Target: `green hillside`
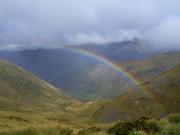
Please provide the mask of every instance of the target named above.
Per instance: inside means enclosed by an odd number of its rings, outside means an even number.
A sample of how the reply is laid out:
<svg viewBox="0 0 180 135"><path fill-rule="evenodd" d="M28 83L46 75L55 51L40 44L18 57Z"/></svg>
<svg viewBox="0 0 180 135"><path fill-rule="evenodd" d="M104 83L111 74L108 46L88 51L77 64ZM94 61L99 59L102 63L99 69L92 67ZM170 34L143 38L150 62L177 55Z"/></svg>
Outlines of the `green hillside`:
<svg viewBox="0 0 180 135"><path fill-rule="evenodd" d="M171 69L172 68L179 63L180 57L180 52L170 52L168 53L164 53L153 55L149 58L145 59L146 60L134 61L125 63L125 67L132 73L144 82L148 82L149 81L155 77L159 76L161 73Z"/></svg>
<svg viewBox="0 0 180 135"><path fill-rule="evenodd" d="M4 60L0 60L0 131L3 130L16 129L35 126L35 127L44 126L49 126L49 127L57 125L69 125L69 124L77 126L81 125L79 123L80 119L76 118L75 110L74 107L81 106L80 102L66 95L58 89L42 80L38 78L32 74ZM71 107L71 110L67 109Z"/></svg>
<svg viewBox="0 0 180 135"><path fill-rule="evenodd" d="M62 92L58 89L36 77L30 73L23 70L23 69L19 68L14 65L9 63L6 61L0 60L0 109L3 110L9 111L13 110L22 111L29 111L54 109L58 109L65 105L66 104L70 104L75 101L71 98L67 96Z"/></svg>
<svg viewBox="0 0 180 135"><path fill-rule="evenodd" d="M177 65L169 70L162 73L157 77L150 81L150 82L143 84L141 88L137 88L129 90L127 93L106 104L101 105L95 112L92 116L95 121L97 120L103 122L111 122L119 119L124 120L131 119L135 119L144 116L160 118L170 113L173 113L180 112L180 64L177 64Z"/></svg>
<svg viewBox="0 0 180 135"><path fill-rule="evenodd" d="M111 68L106 65L102 64L95 64L97 65L92 65L72 75L71 73L67 74L66 78L70 77L72 78L68 81L72 83L71 84L71 85L66 86L67 93L70 95L83 100L88 100L101 99L105 98L112 99L123 94L129 89L130 89L134 86L125 78L121 75L120 75ZM161 74L161 73L170 69L177 64L180 58L180 52L171 52L169 53L165 53L153 55L147 59L143 60L130 61L121 63L121 64L125 66L127 70L133 74L143 82L147 82ZM63 79L65 85L69 83L64 80ZM62 77L61 79L57 77L57 80L62 80Z"/></svg>
<svg viewBox="0 0 180 135"><path fill-rule="evenodd" d="M161 95L163 96L165 102L163 102L164 107L168 113L179 112L180 112L180 64L177 65L171 69L167 71L162 73L157 77L155 78L147 84L150 86Z"/></svg>
<svg viewBox="0 0 180 135"><path fill-rule="evenodd" d="M89 73L91 77L91 81L97 81L101 79L101 77L105 78L101 90L95 93L101 94L103 96L120 94L121 95L112 100L108 99L99 99L83 103L77 101L66 95L58 89L40 79L28 72L6 61L2 60L0 62L0 130L25 128L34 126L45 127L53 127L57 126L64 127L70 126L73 130L86 128L92 126L108 126L105 124L119 120L134 120L144 116L156 118L162 118L171 113L180 112L179 108L180 104L179 95L180 83L180 64L173 65L173 61L179 62L173 59L169 62L165 60L171 54L164 54L168 56L162 58L160 61L164 59L164 65L163 72L158 72L158 75L146 80L141 87L132 87L131 85L123 88L122 91L116 91L116 86L121 87L124 82L118 85L119 80L117 75L111 70L101 65L101 67L93 72ZM134 73L139 74L142 69L152 71L147 73L151 74L151 72L160 66L157 61L152 62L153 59L160 56L155 56L145 61L141 61L142 66L146 62L152 64L151 68L139 66L139 70L130 70ZM126 63L129 68L132 63ZM102 90L105 86L110 86L106 89ZM175 58L176 55L168 58ZM133 69L137 69L136 64ZM147 77L145 73L143 77ZM140 64L140 61L136 62ZM114 79L113 76L117 76ZM104 69L102 73L102 69Z"/></svg>

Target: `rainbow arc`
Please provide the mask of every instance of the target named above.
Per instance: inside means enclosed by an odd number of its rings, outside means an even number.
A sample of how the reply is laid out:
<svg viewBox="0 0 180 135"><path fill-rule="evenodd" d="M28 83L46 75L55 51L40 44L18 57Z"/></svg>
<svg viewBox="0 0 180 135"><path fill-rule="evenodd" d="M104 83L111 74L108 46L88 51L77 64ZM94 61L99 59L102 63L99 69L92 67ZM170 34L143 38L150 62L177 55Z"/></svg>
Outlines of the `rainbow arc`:
<svg viewBox="0 0 180 135"><path fill-rule="evenodd" d="M154 98L159 102L161 98L161 96L156 92L149 87L149 86L143 84L145 83L140 80L142 79L137 79L139 78L135 76L126 69L123 65L118 63L118 64L116 63L104 56L96 53L87 49L84 49L79 47L67 46L63 47L66 48L72 51L82 55L86 55L85 56L93 58L105 64L115 71L122 74L122 75L130 80L138 87L143 91L149 95Z"/></svg>

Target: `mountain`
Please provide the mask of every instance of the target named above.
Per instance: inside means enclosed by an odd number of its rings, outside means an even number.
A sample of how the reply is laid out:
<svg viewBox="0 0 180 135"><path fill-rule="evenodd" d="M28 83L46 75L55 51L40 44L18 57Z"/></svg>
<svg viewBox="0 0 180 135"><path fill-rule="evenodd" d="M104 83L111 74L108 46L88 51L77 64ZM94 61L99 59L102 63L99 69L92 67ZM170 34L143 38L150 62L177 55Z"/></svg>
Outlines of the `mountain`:
<svg viewBox="0 0 180 135"><path fill-rule="evenodd" d="M0 58L2 58L12 62L17 65L34 74L59 88L64 90L68 95L84 100L88 100L102 97L106 97L111 98L122 92L116 91L122 86L118 83L121 82L121 84L127 84L127 80L122 77L117 76L115 72L107 66L98 61L94 59L72 51L66 48L61 48L59 49L45 49L23 50L14 50L16 51L8 50L0 51ZM138 40L132 41L126 41L101 45L82 45L81 47L95 49L99 50L98 54L99 53L103 52L107 54L107 56L113 59L117 56L119 60L133 60L137 56L139 57L135 59L141 59L145 58L145 54L151 54L146 51L151 52L151 49L148 50L148 47L143 47L143 43ZM115 92L110 92L114 86L116 87ZM105 89L106 93L102 90ZM146 48L144 49L138 49L140 48ZM100 71L105 71L101 73ZM108 84L112 83L112 85ZM111 55L114 54L114 56Z"/></svg>
<svg viewBox="0 0 180 135"><path fill-rule="evenodd" d="M155 54L150 57L143 60L140 60L128 62L125 65L126 69L132 73L136 76L141 80L143 80L143 82L147 82L149 81L160 74L161 73L168 70L172 68L178 64L179 64L180 56L180 52L178 51L173 51L175 52L158 53Z"/></svg>
<svg viewBox="0 0 180 135"><path fill-rule="evenodd" d="M68 104L76 103L76 100L73 99L64 94L60 89L58 89L28 72L6 61L2 60L0 60L0 110L3 111L38 111L47 110L52 109L50 110L55 110L60 109L58 110L63 110L63 106L70 105Z"/></svg>
<svg viewBox="0 0 180 135"><path fill-rule="evenodd" d="M61 81L60 83L59 80L63 80L63 76L57 76L57 78L55 82L64 89L66 89L69 94L83 100L89 100L99 98L107 98L111 99L115 98L119 95L122 95L128 89L133 87L133 84L121 75L120 75L115 71L111 68L104 64L99 63L99 64L90 65L75 74L70 74L72 73L67 74L70 78L66 81L63 82L65 83L61 85ZM178 61L180 58L180 53L178 52L173 52L169 53L162 53L154 55L143 60L137 60L129 62L126 62L120 63L125 66L128 72L129 72L135 76L140 80L144 80L141 82L146 82L157 76L161 73L168 70L178 63ZM71 85L67 85L68 83L69 81Z"/></svg>
<svg viewBox="0 0 180 135"><path fill-rule="evenodd" d="M171 113L180 112L179 108L180 104L179 95L180 83L180 75L179 77L180 67L179 60L180 56L180 52L158 53L141 60L125 61L121 62L126 68L128 72L136 76L142 83L138 86L134 85L111 68L106 65L91 58L82 56L79 54L74 55L70 50L61 50L64 57L58 58L63 65L59 65L60 69L56 66L55 61L53 61L55 65L46 65L52 68L46 68L43 64L38 64L42 58L42 63L44 63L48 58L49 54L43 53L37 53L36 51L44 52L44 50L25 50L24 51L28 51L30 56L31 63L46 69L43 73L49 69L56 69L56 71L51 71L47 73L56 73L57 83L58 84L62 81L66 88L73 89L69 92L83 100L93 100L86 102L80 102L64 94L61 89L56 88L50 84L40 79L31 73L19 67L4 60L0 60L0 129L9 129L31 127L40 125L44 127L58 125L62 126L72 125L73 127L82 128L92 125L93 126L100 122L106 123L113 122L117 120L133 120L144 116L156 118L162 118ZM38 54L39 55L32 55L34 51ZM26 61L27 66L30 61ZM55 58L56 53L53 52ZM67 57L67 61L63 61ZM66 53L69 53L68 58ZM27 57L20 57L23 59ZM56 72L60 70L60 73ZM77 60L82 60L81 62ZM34 70L36 69L32 66Z"/></svg>
<svg viewBox="0 0 180 135"><path fill-rule="evenodd" d="M112 101L106 101L105 103L99 102L98 101L93 103L94 105L92 106L98 106L92 115L92 119L96 121L106 122L110 122L115 121L119 119L124 120L131 119L135 119L139 118L143 116L157 118L161 118L170 113L176 113L180 112L180 107L179 109L180 103L180 64L177 64L177 65L167 71L163 72L159 75L139 88L134 89L130 89L127 93L118 97ZM147 92L147 89L152 92Z"/></svg>
<svg viewBox="0 0 180 135"><path fill-rule="evenodd" d="M77 98L81 100L89 100L106 98L111 99L115 98L120 95L124 94L128 89L134 87L131 82L127 78L113 70L112 68L95 59L91 57L86 56L80 53L74 52L67 48L61 48L59 49L42 49L26 50L12 51L8 50L0 51L0 58L4 58L29 71L48 82L61 89L66 93L71 96ZM145 82L148 81L157 76L162 72L167 70L174 66L180 58L180 52L171 52L167 53L157 52L153 52L151 48L142 41L137 39L132 40L134 41L126 41L115 43L111 43L102 45L92 44L77 46L73 47L81 47L81 48L97 52L100 54L105 55L110 59L117 64L121 63L120 64L126 67L127 71L133 74Z"/></svg>
<svg viewBox="0 0 180 135"><path fill-rule="evenodd" d="M141 60L148 57L154 53L156 52L150 47L149 43L140 39L136 38L135 38L132 40L123 41L119 42L115 42L104 44L93 44L77 45L73 45L73 47L75 47L90 51L101 55L115 62L129 61L136 60Z"/></svg>
<svg viewBox="0 0 180 135"><path fill-rule="evenodd" d="M180 103L180 70L180 63L179 63L171 69L167 71L162 73L157 77L153 79L149 82L147 84L153 89L161 95L163 96L165 102L163 102L164 107L166 108L166 112L170 113L179 112L180 112L180 107L179 109Z"/></svg>

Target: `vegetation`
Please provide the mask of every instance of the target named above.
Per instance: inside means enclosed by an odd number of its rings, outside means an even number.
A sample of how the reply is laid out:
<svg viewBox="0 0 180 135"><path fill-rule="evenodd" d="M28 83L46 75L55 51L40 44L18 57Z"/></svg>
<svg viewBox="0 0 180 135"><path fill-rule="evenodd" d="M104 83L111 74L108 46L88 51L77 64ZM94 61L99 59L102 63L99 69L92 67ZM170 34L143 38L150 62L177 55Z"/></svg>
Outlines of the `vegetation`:
<svg viewBox="0 0 180 135"><path fill-rule="evenodd" d="M180 133L180 124L174 124L170 123L167 121L163 119L162 120L150 119L142 119L141 117L141 119L134 121L122 122L118 122L114 125L108 129L108 133L115 135L179 135Z"/></svg>
<svg viewBox="0 0 180 135"><path fill-rule="evenodd" d="M155 118L160 118L172 113L176 113L180 112L180 63L175 66L167 71L162 73L149 82L142 84L142 86L138 88L138 87L131 89L126 93L125 94L120 96L108 103L104 104L98 109L96 111L93 116L94 120L101 122L107 123L108 122L112 122L119 119L124 120L131 120L136 118L145 116ZM177 117L177 122L179 118Z"/></svg>
<svg viewBox="0 0 180 135"><path fill-rule="evenodd" d="M180 132L180 126L179 93L180 84L179 86L180 78L180 64L177 65L142 85L142 87L136 87L135 89L131 89L127 92L113 100L109 100L101 99L94 101L82 103L66 95L51 85L45 82L33 75L16 66L5 61L0 61L0 131L0 135L178 135ZM143 88L153 88L150 94ZM111 124L117 120L121 120L113 124ZM163 118L161 120L157 118ZM169 115L165 117L168 113Z"/></svg>
<svg viewBox="0 0 180 135"><path fill-rule="evenodd" d="M168 126L164 129L163 128L162 135L180 135L180 125L172 125Z"/></svg>
<svg viewBox="0 0 180 135"><path fill-rule="evenodd" d="M108 131L110 134L119 135L124 134L122 135L127 135L131 133L129 132L137 131L143 129L145 126L145 120L146 122L147 118L142 118L140 119L135 121L121 122L121 121L116 123L115 125L111 127Z"/></svg>
<svg viewBox="0 0 180 135"><path fill-rule="evenodd" d="M78 134L79 135L83 135L94 134L98 132L101 132L103 130L101 128L95 127L89 127L91 128L86 128L79 131Z"/></svg>
<svg viewBox="0 0 180 135"><path fill-rule="evenodd" d="M167 119L170 123L179 124L180 122L180 114L176 113L178 114L170 114L167 118Z"/></svg>
<svg viewBox="0 0 180 135"><path fill-rule="evenodd" d="M0 61L0 110L3 111L39 111L56 110L60 108L60 107L63 108L63 106L68 105L73 103L77 103L77 101L67 96L60 90L40 79L28 72L27 72L20 68L8 62L1 60Z"/></svg>
<svg viewBox="0 0 180 135"><path fill-rule="evenodd" d="M0 135L70 135L72 134L72 130L68 128L63 128L65 129L61 128L52 128L42 129L28 128L29 129L25 129L9 132L1 132Z"/></svg>
<svg viewBox="0 0 180 135"><path fill-rule="evenodd" d="M180 133L180 124L178 123L172 123L168 121L169 117L168 115L166 118L160 120L143 117L137 120L133 121L119 121L112 125L108 124L104 126L102 126L102 124L90 127L79 128L71 127L60 126L44 127L32 127L15 130L10 130L2 131L1 130L0 135L179 135Z"/></svg>

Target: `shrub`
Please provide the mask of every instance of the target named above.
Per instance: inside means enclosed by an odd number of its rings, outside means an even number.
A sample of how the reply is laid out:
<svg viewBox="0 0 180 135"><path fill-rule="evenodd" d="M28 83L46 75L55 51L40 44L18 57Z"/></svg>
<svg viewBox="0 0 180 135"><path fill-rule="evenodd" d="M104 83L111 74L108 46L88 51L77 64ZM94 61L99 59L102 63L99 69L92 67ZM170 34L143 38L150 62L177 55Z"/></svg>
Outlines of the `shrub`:
<svg viewBox="0 0 180 135"><path fill-rule="evenodd" d="M131 132L135 130L138 131L142 129L143 129L145 121L147 120L146 118L142 118L140 119L135 121L129 122L118 122L113 126L110 128L109 127L108 133L115 135L127 135Z"/></svg>
<svg viewBox="0 0 180 135"><path fill-rule="evenodd" d="M171 123L177 124L180 123L180 114L170 114L169 117L168 115L166 119Z"/></svg>
<svg viewBox="0 0 180 135"><path fill-rule="evenodd" d="M143 123L143 128L146 132L151 133L157 133L161 131L161 126L160 121L154 120L153 119L151 120L145 121L144 125Z"/></svg>

